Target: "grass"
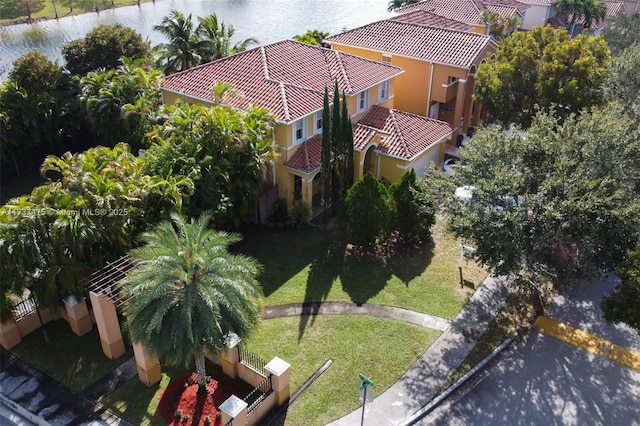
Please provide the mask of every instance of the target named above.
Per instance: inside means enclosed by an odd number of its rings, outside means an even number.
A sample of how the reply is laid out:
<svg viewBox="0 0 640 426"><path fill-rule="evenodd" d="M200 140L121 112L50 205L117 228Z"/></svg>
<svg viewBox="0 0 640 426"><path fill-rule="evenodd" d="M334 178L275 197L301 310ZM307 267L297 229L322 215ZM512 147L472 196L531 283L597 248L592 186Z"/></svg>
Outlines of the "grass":
<svg viewBox="0 0 640 426"><path fill-rule="evenodd" d="M459 379L498 347L501 343L514 334L523 332L531 327L536 319L536 312L533 302L531 298L526 297L517 291L513 291L508 297L504 304L494 318L474 348L443 386L440 391L441 392L445 390L452 385Z"/></svg>
<svg viewBox="0 0 640 426"><path fill-rule="evenodd" d="M285 425L324 424L358 407L359 401L355 390L359 371L371 375L374 382L374 392L379 393L393 384L437 337L439 332L387 319L349 316L316 317L307 327L303 337L298 341L300 318L287 318L264 321L252 341L248 344L249 349L268 360L277 355L291 364L291 390L294 391L329 358L333 358L335 362L323 376L306 391L288 411ZM164 367L160 384L148 387L135 378L102 400L101 404L119 416L136 425L149 425L164 424L157 408L163 391L172 380L189 373L188 369ZM208 366L206 372L219 371L219 367ZM391 362L387 354L393 354Z"/></svg>
<svg viewBox="0 0 640 426"><path fill-rule="evenodd" d="M54 5L54 1L50 0L42 0L40 1L31 1L31 17L33 20L50 19L55 19L56 15L56 9L59 18L76 15L89 12L96 12L96 6L99 10L103 10L116 7L129 6L138 4L138 0L56 0ZM0 25L9 25L28 21L28 16L23 6L22 13L16 13L7 9L3 10L0 14ZM150 0L140 0L139 3L144 3ZM72 1L73 11L70 7Z"/></svg>
<svg viewBox="0 0 640 426"><path fill-rule="evenodd" d="M9 199L28 194L36 187L45 183L45 180L38 174L23 177L11 182L4 184L0 187L0 205L5 204Z"/></svg>
<svg viewBox="0 0 640 426"><path fill-rule="evenodd" d="M347 255L334 243L335 235L326 231L313 228L295 229L276 229L257 227L244 230L244 240L232 249L256 257L264 266L264 272L259 278L264 290L267 305L312 301L351 301L357 303L374 303L397 306L450 319L458 313L465 302L486 277L486 271L471 262L464 262L465 287L460 289L458 267L459 243L445 231L445 224L441 220L433 227L433 242L416 247L404 249L385 261L369 259L356 260Z"/></svg>
<svg viewBox="0 0 640 426"><path fill-rule="evenodd" d="M364 374L374 381L373 392L378 395L395 383L440 334L436 331L384 318L369 318L354 316L317 316L316 318L304 317L293 317L263 321L256 335L248 344L249 349L269 360L277 356L291 363L290 376L292 393L330 358L334 360L332 366L295 401L286 414L285 425L325 424L351 412L361 405L355 389L359 383L358 373Z"/></svg>
<svg viewBox="0 0 640 426"><path fill-rule="evenodd" d="M109 359L103 354L98 332L96 328L83 336L78 336L72 332L68 323L63 318L45 324L50 340L50 344L45 343L42 330L36 330L24 337L20 344L11 349L12 353L42 372L65 384L76 392L80 392L134 355L130 345L125 355L114 360Z"/></svg>

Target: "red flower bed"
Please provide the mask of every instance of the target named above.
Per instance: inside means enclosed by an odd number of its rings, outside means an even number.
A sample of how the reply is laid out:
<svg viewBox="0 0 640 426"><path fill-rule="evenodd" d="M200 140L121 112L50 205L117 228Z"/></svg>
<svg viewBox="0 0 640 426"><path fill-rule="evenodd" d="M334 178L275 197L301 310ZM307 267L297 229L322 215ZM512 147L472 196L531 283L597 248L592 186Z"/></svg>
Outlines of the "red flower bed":
<svg viewBox="0 0 640 426"><path fill-rule="evenodd" d="M188 425L193 426L221 425L221 420L216 418L218 412L218 408L232 393L232 389L223 389L226 387L220 385L218 381L208 378L207 389L207 395L198 395L197 375L193 374L175 380L171 382L161 396L159 406L160 413L163 418L169 425L180 426ZM208 418L210 423L205 420Z"/></svg>

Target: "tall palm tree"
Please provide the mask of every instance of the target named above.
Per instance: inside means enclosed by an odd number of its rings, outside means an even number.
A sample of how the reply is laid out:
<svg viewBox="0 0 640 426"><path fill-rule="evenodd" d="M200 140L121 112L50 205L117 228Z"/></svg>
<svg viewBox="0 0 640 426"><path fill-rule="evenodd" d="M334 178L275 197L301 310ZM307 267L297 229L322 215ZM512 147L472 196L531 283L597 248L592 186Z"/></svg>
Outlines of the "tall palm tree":
<svg viewBox="0 0 640 426"><path fill-rule="evenodd" d="M202 61L202 51L205 45L200 41L193 22L191 13L186 16L177 10L173 10L169 16L165 17L159 25L154 26L154 30L158 31L168 38L169 43L161 44L155 47L154 50L158 58L158 65L168 74L188 69L194 66L199 65Z"/></svg>
<svg viewBox="0 0 640 426"><path fill-rule="evenodd" d="M248 38L238 42L233 46L231 46L231 39L235 33L235 29L232 25L226 26L224 22L219 22L216 15L213 14L206 17L198 17L199 24L196 31L204 45L202 61L204 63L219 59L226 56L246 50L249 45L259 42L254 38Z"/></svg>
<svg viewBox="0 0 640 426"><path fill-rule="evenodd" d="M194 358L200 393L206 393L205 351L218 352L222 349L226 337L232 333L244 338L254 330L258 322L261 303L261 291L256 277L262 267L252 258L229 253L228 246L240 240L240 235L208 230L210 216L205 214L189 222L183 217L174 213L171 221L163 222L141 236L144 245L130 252L130 256L137 265L123 280L125 296L134 296L126 303L124 310L132 340L143 345L152 355L163 357L168 364L186 365Z"/></svg>

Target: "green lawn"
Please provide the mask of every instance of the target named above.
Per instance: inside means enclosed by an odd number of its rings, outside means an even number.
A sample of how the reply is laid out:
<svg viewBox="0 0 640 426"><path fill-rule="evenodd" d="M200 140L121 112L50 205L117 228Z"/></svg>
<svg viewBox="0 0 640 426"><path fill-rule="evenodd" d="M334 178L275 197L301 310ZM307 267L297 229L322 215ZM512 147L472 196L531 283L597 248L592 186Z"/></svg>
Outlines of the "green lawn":
<svg viewBox="0 0 640 426"><path fill-rule="evenodd" d="M445 230L444 224L440 220L434 228L433 236L436 243L405 249L385 262L369 259L355 259L351 256L347 256L333 243L335 235L326 231L309 227L302 229L275 229L260 227L251 228L243 231L244 241L234 246L234 250L256 257L264 266L264 272L259 278L264 290L267 305L312 301L352 301L358 303L365 302L392 305L451 319L457 314L466 300L486 276L486 272L471 262L464 262L465 288L460 289L458 266L459 245Z"/></svg>
<svg viewBox="0 0 640 426"><path fill-rule="evenodd" d="M110 360L103 353L97 328L80 337L73 333L68 323L63 318L45 324L50 340L49 345L45 342L42 330L37 330L25 336L20 344L11 349L12 353L37 369L70 387L75 391L80 392L134 355L132 348L126 344L128 350L126 354L115 360Z"/></svg>
<svg viewBox="0 0 640 426"><path fill-rule="evenodd" d="M286 414L285 425L316 425L325 424L347 414L361 405L355 389L359 383L358 374L362 373L372 379L374 394L380 394L398 380L440 334L436 331L388 319L353 316L318 316L314 318L306 317L293 317L263 321L256 335L248 344L249 349L268 359L278 356L291 364L291 390L295 390L330 358L334 360L332 366L295 401Z"/></svg>

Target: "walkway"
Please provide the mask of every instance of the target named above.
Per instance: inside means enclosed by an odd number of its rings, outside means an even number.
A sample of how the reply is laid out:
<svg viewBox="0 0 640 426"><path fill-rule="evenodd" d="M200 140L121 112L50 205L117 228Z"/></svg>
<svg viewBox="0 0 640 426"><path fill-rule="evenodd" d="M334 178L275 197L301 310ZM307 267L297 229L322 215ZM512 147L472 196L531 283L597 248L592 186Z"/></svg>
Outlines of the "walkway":
<svg viewBox="0 0 640 426"><path fill-rule="evenodd" d="M369 404L365 417L367 426L398 424L429 402L451 374L461 363L474 346L508 295L508 288L504 282L489 277L479 288L453 321L396 307L371 304L358 305L348 302L335 302L291 304L264 307L262 319L306 315L364 315L391 318L444 332L399 381ZM117 417L96 403L100 400L137 375L133 357L79 394L40 372L2 349L1 353L0 390L0 399L37 424L65 425L69 424L112 425L129 426L127 422ZM361 409L356 411L334 422L333 426L360 425Z"/></svg>

